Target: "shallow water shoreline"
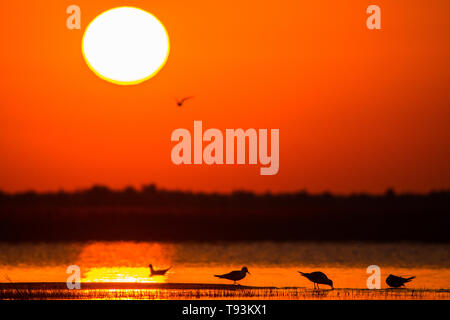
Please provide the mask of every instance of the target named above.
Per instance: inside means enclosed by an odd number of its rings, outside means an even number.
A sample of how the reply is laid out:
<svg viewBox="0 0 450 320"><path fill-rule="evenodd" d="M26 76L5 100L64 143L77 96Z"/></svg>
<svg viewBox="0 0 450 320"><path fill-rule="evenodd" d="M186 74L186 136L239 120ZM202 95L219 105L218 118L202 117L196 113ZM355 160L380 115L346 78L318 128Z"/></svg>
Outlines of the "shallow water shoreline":
<svg viewBox="0 0 450 320"><path fill-rule="evenodd" d="M261 287L234 285L191 283L81 283L81 290L68 290L65 283L59 282L40 283L0 283L0 300L127 300L244 300L248 299L257 300L450 300L450 289L380 289L376 290L348 288L326 289L315 290L310 288L300 287Z"/></svg>

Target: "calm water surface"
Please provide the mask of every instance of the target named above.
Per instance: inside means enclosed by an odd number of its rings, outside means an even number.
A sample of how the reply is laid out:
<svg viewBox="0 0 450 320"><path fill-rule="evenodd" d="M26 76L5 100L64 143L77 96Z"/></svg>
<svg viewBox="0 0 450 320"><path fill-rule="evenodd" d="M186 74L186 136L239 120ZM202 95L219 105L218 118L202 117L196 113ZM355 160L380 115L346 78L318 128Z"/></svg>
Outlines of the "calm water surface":
<svg viewBox="0 0 450 320"><path fill-rule="evenodd" d="M366 268L370 265L379 265L382 273L382 287L386 288L384 280L390 273L398 275L418 277L407 285L412 289L450 289L450 246L446 244L426 244L410 243L388 244L346 243L279 243L265 242L243 243L184 243L130 242L91 242L89 243L38 243L14 244L0 243L0 282L8 282L7 276L14 282L65 282L67 278L66 269L68 265L79 265L82 272L82 282L184 283L225 284L230 282L212 276L247 266L252 274L241 281L241 285L254 286L297 287L312 287L312 283L299 276L297 269L306 272L320 270L326 273L334 282L336 288L366 288L367 273ZM165 277L150 277L148 266L150 262L157 268L173 267Z"/></svg>

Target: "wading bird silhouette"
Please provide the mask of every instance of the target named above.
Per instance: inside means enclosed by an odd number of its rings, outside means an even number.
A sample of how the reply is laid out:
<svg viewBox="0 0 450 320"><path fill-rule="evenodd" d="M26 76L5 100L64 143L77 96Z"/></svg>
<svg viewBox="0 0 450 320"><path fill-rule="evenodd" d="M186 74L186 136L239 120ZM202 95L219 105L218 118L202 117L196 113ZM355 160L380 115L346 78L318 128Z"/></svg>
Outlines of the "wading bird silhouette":
<svg viewBox="0 0 450 320"><path fill-rule="evenodd" d="M319 284L323 284L328 285L333 289L334 289L333 285L333 281L328 278L323 272L318 271L310 273L305 273L298 271L300 274L309 280L314 283L314 290L316 287L316 283L317 285L317 289L319 289Z"/></svg>
<svg viewBox="0 0 450 320"><path fill-rule="evenodd" d="M386 282L388 286L394 288L398 288L402 286L404 286L405 283L409 282L416 277L414 276L408 278L404 278L399 276L396 276L391 274L386 278Z"/></svg>
<svg viewBox="0 0 450 320"><path fill-rule="evenodd" d="M181 107L184 103L186 101L195 97L191 96L188 96L190 97L186 97L180 100L176 99L175 100L177 104L178 107Z"/></svg>
<svg viewBox="0 0 450 320"><path fill-rule="evenodd" d="M156 270L154 269L152 264L149 264L150 272L150 276L153 276L164 275L168 272L167 271L171 269L171 267L167 268L168 269Z"/></svg>
<svg viewBox="0 0 450 320"><path fill-rule="evenodd" d="M242 280L246 276L247 272L249 275L250 273L247 268L247 267L244 266L241 270L232 271L228 273L221 275L215 275L215 277L221 278L229 280L234 281L234 284L236 284L236 281Z"/></svg>

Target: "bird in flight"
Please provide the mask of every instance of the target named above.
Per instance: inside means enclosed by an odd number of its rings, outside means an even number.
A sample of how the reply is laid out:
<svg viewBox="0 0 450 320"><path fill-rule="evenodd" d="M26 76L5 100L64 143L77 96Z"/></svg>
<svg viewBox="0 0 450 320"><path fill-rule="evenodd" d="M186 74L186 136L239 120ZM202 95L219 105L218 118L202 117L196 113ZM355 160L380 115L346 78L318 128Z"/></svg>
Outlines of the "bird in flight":
<svg viewBox="0 0 450 320"><path fill-rule="evenodd" d="M386 282L390 287L397 288L403 286L404 286L405 283L409 282L416 277L414 276L407 278L405 278L397 276L391 274L386 278Z"/></svg>
<svg viewBox="0 0 450 320"><path fill-rule="evenodd" d="M247 273L250 274L250 273L247 268L247 267L244 266L241 270L232 271L226 274L220 275L215 275L215 277L221 278L229 280L234 281L234 284L236 284L236 281L242 280L246 275Z"/></svg>
<svg viewBox="0 0 450 320"><path fill-rule="evenodd" d="M186 97L180 100L176 99L175 98L178 107L181 107L187 99L188 100L194 98L193 96L188 96L190 97Z"/></svg>
<svg viewBox="0 0 450 320"><path fill-rule="evenodd" d="M315 290L317 284L317 289L319 289L319 284L323 284L328 285L333 289L333 281L328 278L323 272L318 271L310 273L305 273L298 271L300 274L309 280L314 283L314 288Z"/></svg>

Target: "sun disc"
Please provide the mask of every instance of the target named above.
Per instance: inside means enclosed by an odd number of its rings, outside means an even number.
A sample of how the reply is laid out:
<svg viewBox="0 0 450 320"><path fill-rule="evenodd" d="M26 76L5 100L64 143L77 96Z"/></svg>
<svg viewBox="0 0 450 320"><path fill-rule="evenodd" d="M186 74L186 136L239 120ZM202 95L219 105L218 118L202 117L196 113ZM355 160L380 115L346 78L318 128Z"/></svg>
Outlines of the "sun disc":
<svg viewBox="0 0 450 320"><path fill-rule="evenodd" d="M169 38L166 30L160 21L151 14L141 9L130 7L119 7L105 11L94 19L85 30L82 42L82 50L84 58L90 69L101 78L115 84L128 85L140 83L156 75L166 62L169 52Z"/></svg>

